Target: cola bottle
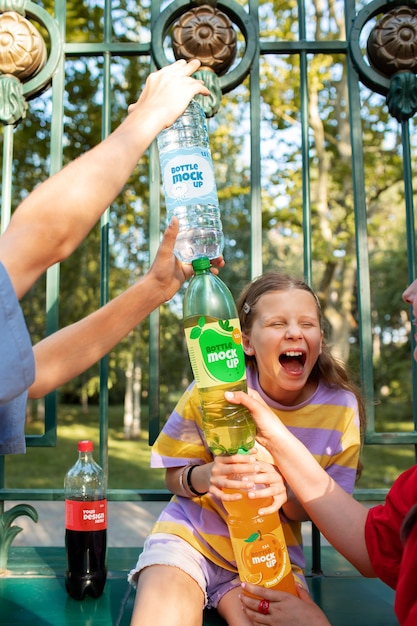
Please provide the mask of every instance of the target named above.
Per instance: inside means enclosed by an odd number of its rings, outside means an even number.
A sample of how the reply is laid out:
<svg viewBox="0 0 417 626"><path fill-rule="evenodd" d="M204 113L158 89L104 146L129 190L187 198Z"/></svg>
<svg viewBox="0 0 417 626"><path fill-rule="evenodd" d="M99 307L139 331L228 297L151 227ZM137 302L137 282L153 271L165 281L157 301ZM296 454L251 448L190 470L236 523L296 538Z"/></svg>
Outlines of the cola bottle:
<svg viewBox="0 0 417 626"><path fill-rule="evenodd" d="M107 515L106 478L102 468L95 461L93 457L93 443L89 439L78 442L78 459L66 475L64 484L65 496L65 542L67 562L67 568L65 576L65 584L67 593L74 599L81 600L87 595L97 599L102 593L105 585L107 573L106 563L107 549Z"/></svg>

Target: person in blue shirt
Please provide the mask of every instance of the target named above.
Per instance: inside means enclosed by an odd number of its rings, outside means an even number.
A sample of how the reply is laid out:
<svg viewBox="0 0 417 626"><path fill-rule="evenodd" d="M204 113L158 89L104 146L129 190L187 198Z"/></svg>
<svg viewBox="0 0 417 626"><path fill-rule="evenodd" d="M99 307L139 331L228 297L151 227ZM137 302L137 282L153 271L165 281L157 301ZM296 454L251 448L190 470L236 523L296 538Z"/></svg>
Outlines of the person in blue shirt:
<svg viewBox="0 0 417 626"><path fill-rule="evenodd" d="M102 357L148 314L173 296L181 285L192 273L192 266L178 262L173 253L179 223L174 219L168 227L151 268L138 282L115 299L82 320L51 335L33 347L19 303L20 299L50 266L67 258L82 241L120 191L139 160L158 133L173 123L183 112L192 98L198 94L209 95L208 89L191 75L200 67L200 62L180 60L149 75L138 101L129 107L129 114L113 133L95 147L79 157L39 186L18 206L0 240L0 454L25 453L24 427L27 397L41 397L85 370ZM212 262L220 268L225 262L220 258Z"/></svg>

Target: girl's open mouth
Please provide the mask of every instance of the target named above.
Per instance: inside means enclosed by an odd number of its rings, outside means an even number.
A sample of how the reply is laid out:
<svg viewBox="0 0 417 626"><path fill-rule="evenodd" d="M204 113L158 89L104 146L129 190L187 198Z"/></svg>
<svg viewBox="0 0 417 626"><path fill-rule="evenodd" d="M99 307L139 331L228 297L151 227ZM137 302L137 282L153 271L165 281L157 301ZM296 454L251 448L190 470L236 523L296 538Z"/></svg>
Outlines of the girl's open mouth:
<svg viewBox="0 0 417 626"><path fill-rule="evenodd" d="M297 350L293 350L291 351L287 351L281 354L279 358L280 363L284 369L290 372L300 372L304 367L306 360L306 355L303 351Z"/></svg>

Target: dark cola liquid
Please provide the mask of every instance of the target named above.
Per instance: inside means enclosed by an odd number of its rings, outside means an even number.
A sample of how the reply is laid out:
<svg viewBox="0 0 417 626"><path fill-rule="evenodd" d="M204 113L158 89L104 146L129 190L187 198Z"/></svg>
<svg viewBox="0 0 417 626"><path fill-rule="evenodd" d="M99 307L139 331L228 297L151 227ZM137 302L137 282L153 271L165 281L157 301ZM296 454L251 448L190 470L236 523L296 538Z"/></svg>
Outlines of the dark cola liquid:
<svg viewBox="0 0 417 626"><path fill-rule="evenodd" d="M105 585L107 572L106 565L107 530L91 531L73 531L66 529L65 541L67 561L67 568L65 579L66 591L73 599L82 600L87 594L94 598L98 598L102 593Z"/></svg>

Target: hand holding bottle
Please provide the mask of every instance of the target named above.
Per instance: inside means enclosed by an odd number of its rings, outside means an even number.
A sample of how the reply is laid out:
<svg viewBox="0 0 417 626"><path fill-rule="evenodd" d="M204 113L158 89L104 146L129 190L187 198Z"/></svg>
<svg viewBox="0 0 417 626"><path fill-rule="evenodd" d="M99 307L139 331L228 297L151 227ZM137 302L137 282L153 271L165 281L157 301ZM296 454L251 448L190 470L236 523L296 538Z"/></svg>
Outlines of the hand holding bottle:
<svg viewBox="0 0 417 626"><path fill-rule="evenodd" d="M224 502L235 502L242 499L242 492L246 492L249 499L254 501L259 500L259 513L267 515L278 511L287 500L287 493L285 483L277 468L266 461L260 461L256 459L257 448L252 448L251 454L221 455L215 457L211 473L210 486L209 490L211 494Z"/></svg>
<svg viewBox="0 0 417 626"><path fill-rule="evenodd" d="M177 292L184 281L190 278L193 274L192 265L180 262L174 255L174 248L179 229L178 218L173 217L166 230L148 274L155 284L155 292L160 291L161 295L160 302L169 301ZM218 274L218 268L223 267L225 263L222 256L211 261L211 272Z"/></svg>
<svg viewBox="0 0 417 626"><path fill-rule="evenodd" d="M258 625L291 626L330 626L330 623L323 612L318 605L316 605L307 591L299 585L297 585L298 597L279 590L271 589L263 589L247 582L242 585L244 593L240 595L243 611L253 623ZM268 611L267 615L259 612L259 598L267 601Z"/></svg>
<svg viewBox="0 0 417 626"><path fill-rule="evenodd" d="M128 110L129 114L134 113L137 108L141 108L141 115L147 115L156 121L161 130L172 125L183 112L192 98L198 94L209 96L210 92L202 80L194 79L191 75L199 69L201 62L196 59L187 62L182 59L153 73L148 76L143 90L137 102L129 106Z"/></svg>

